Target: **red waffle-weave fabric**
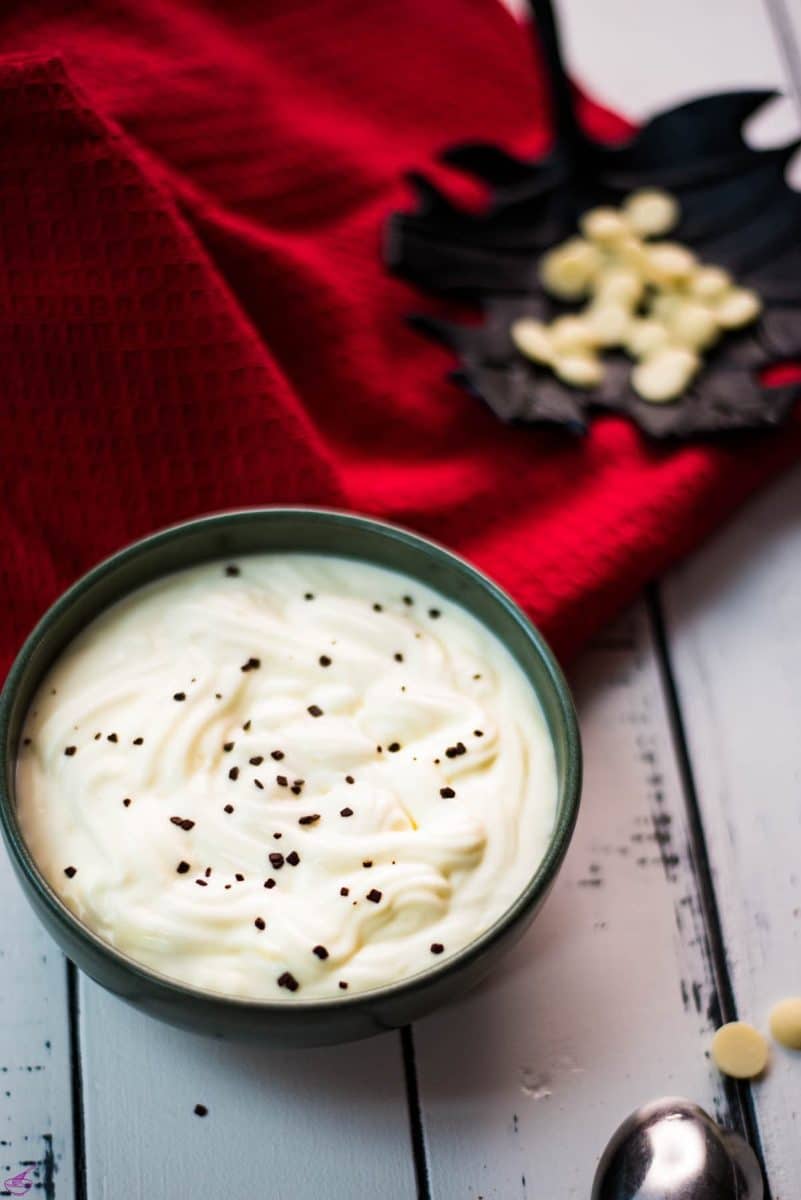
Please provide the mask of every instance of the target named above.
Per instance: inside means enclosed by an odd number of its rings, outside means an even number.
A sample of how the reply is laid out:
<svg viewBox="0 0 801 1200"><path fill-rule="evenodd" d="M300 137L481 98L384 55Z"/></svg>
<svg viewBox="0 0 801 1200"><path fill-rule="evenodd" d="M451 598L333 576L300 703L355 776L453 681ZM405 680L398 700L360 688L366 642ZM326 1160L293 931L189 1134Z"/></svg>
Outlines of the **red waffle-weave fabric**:
<svg viewBox="0 0 801 1200"><path fill-rule="evenodd" d="M692 546L758 485L799 453L799 431L715 446L654 447L620 418L599 419L584 441L559 433L503 427L484 407L444 380L450 356L404 327L404 314L428 303L382 269L379 234L389 211L409 203L402 172L423 167L449 142L477 136L529 152L547 145L548 111L532 41L494 0L226 0L134 0L77 4L41 0L36 5L7 3L0 14L0 462L3 617L0 654L4 668L35 618L77 574L125 543L162 525L223 507L298 502L341 506L391 519L438 538L488 571L521 602L563 654L569 654L651 577ZM587 106L596 132L620 133L617 119Z"/></svg>

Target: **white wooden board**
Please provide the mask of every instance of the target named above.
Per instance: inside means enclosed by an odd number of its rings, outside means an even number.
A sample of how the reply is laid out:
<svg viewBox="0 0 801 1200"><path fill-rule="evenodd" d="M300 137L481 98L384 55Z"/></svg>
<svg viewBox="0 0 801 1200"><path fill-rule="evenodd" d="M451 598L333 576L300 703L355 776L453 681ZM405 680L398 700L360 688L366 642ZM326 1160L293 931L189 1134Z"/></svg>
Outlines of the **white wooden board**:
<svg viewBox="0 0 801 1200"><path fill-rule="evenodd" d="M356 1197L408 1200L416 1194L399 1036L392 1033L351 1046L277 1053L251 1045L235 1045L171 1029L131 1009L86 979L81 980L81 1009L86 1127L87 1193L89 1200L176 1200L195 1196L230 1197L234 1200L352 1200ZM209 1109L205 1118L193 1114L196 1103Z"/></svg>
<svg viewBox="0 0 801 1200"><path fill-rule="evenodd" d="M51 1200L55 1195L69 1197L74 1193L72 1108L66 962L32 914L19 888L6 855L0 851L0 1196L12 1194L4 1182L20 1173L37 1187L37 1194Z"/></svg>
<svg viewBox="0 0 801 1200"><path fill-rule="evenodd" d="M585 749L586 779L582 812L565 867L543 913L494 979L451 1009L415 1025L416 1057L434 1200L459 1197L534 1200L587 1200L597 1158L614 1128L637 1104L661 1094L685 1094L728 1119L720 1083L705 1057L714 997L692 866L688 858L684 808L649 626L640 606L584 656L573 677Z"/></svg>
<svg viewBox="0 0 801 1200"><path fill-rule="evenodd" d="M801 995L801 470L768 491L669 581L665 589L673 658L699 801L701 805L739 1015L765 1029L770 1006L786 994ZM801 1054L775 1049L770 1074L754 1088L757 1113L776 1200L796 1200L801 1193Z"/></svg>

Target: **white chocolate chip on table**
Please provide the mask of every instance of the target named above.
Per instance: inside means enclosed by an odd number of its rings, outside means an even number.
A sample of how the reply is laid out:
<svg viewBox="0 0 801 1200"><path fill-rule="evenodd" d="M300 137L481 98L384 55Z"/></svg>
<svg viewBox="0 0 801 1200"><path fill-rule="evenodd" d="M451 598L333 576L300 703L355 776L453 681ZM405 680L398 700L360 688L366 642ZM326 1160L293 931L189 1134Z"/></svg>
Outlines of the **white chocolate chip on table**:
<svg viewBox="0 0 801 1200"><path fill-rule="evenodd" d="M760 1075L767 1065L769 1053L768 1043L762 1034L749 1023L735 1020L724 1025L717 1030L713 1038L711 1048L712 1057L719 1070L724 1074L737 1079L751 1079Z"/></svg>
<svg viewBox="0 0 801 1200"><path fill-rule="evenodd" d="M703 365L701 353L714 345L724 331L742 328L758 318L762 306L759 296L750 289L736 286L728 272L714 264L702 264L689 248L677 242L647 240L664 236L678 223L680 212L676 198L658 189L641 189L626 197L620 210L606 205L586 211L579 220L581 233L552 248L543 257L538 268L544 290L562 302L585 301L583 310L555 318L550 324L526 317L512 323L510 338L522 356L551 369L560 380L579 389L597 388L603 380L604 366L596 350L620 348L637 361L631 372L631 387L648 403L670 403L681 398Z"/></svg>
<svg viewBox="0 0 801 1200"><path fill-rule="evenodd" d="M777 1003L771 1011L769 1021L771 1034L776 1041L788 1049L801 1050L801 996L787 998Z"/></svg>

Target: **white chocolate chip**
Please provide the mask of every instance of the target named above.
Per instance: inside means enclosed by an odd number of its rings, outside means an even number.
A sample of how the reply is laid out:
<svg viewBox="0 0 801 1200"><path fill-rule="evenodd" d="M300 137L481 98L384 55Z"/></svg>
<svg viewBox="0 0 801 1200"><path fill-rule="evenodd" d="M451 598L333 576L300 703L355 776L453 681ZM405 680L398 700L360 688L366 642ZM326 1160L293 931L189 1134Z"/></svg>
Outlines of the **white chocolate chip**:
<svg viewBox="0 0 801 1200"><path fill-rule="evenodd" d="M686 247L677 243L661 242L647 248L646 267L648 281L659 287L672 287L688 280L695 271L697 261L694 254Z"/></svg>
<svg viewBox="0 0 801 1200"><path fill-rule="evenodd" d="M527 317L523 317L515 321L510 328L510 336L517 350L526 357L541 364L550 364L553 359L553 348L549 328L540 321Z"/></svg>
<svg viewBox="0 0 801 1200"><path fill-rule="evenodd" d="M652 297L647 315L667 325L672 320L682 302L682 296L676 291L667 290L659 292Z"/></svg>
<svg viewBox="0 0 801 1200"><path fill-rule="evenodd" d="M556 374L563 382L578 388L586 389L596 387L603 379L603 368L599 359L593 354L576 352L559 356L554 359L553 368Z"/></svg>
<svg viewBox="0 0 801 1200"><path fill-rule="evenodd" d="M633 357L639 359L645 359L666 347L669 343L669 332L666 324L653 318L637 318L631 321L623 345L627 352Z"/></svg>
<svg viewBox="0 0 801 1200"><path fill-rule="evenodd" d="M762 309L762 302L756 293L749 289L733 287L721 297L714 307L714 314L719 324L727 329L740 328L753 322L759 315Z"/></svg>
<svg viewBox="0 0 801 1200"><path fill-rule="evenodd" d="M604 245L616 242L630 234L631 230L624 216L617 210L611 207L600 207L586 211L582 216L579 222L582 233L592 242Z"/></svg>
<svg viewBox="0 0 801 1200"><path fill-rule="evenodd" d="M720 299L733 285L732 277L721 267L703 265L699 267L690 278L688 288L692 295L704 301L714 301Z"/></svg>
<svg viewBox="0 0 801 1200"><path fill-rule="evenodd" d="M801 997L791 997L778 1002L771 1011L769 1021L771 1034L775 1040L785 1047L795 1050L801 1050Z"/></svg>
<svg viewBox="0 0 801 1200"><path fill-rule="evenodd" d="M763 1035L749 1023L736 1021L724 1025L716 1031L712 1041L711 1051L714 1062L723 1074L740 1079L749 1079L758 1076L765 1069L768 1059L768 1044Z"/></svg>
<svg viewBox="0 0 801 1200"><path fill-rule="evenodd" d="M634 270L644 281L647 277L649 247L639 238L633 235L628 235L615 242L613 247L614 257L617 262Z"/></svg>
<svg viewBox="0 0 801 1200"><path fill-rule="evenodd" d="M541 260L539 273L542 284L549 293L559 298L567 300L579 299L587 294L593 279L603 260L598 248L582 238L574 237L548 251Z"/></svg>
<svg viewBox="0 0 801 1200"><path fill-rule="evenodd" d="M712 345L719 338L720 326L714 314L708 307L697 301L689 299L681 299L675 307L668 321L670 332L674 341L693 350L703 350Z"/></svg>
<svg viewBox="0 0 801 1200"><path fill-rule="evenodd" d="M638 304L642 296L644 283L641 273L635 267L619 265L613 259L613 265L604 266L598 275L595 287L595 296L597 301L611 301L632 308Z"/></svg>
<svg viewBox="0 0 801 1200"><path fill-rule="evenodd" d="M631 376L632 387L641 398L652 403L666 403L674 400L682 395L700 367L700 357L684 347L668 346L645 359L633 368Z"/></svg>
<svg viewBox="0 0 801 1200"><path fill-rule="evenodd" d="M582 353L586 352L591 348L593 341L588 325L588 321L581 316L568 315L556 319L548 329L556 355L571 353L575 351Z"/></svg>
<svg viewBox="0 0 801 1200"><path fill-rule="evenodd" d="M631 227L640 237L662 236L671 230L678 222L680 211L678 203L672 195L660 189L641 189L629 194L623 205L623 212Z"/></svg>
<svg viewBox="0 0 801 1200"><path fill-rule="evenodd" d="M620 303L609 301L599 300L587 308L585 322L594 345L606 347L618 346L624 341L631 321L631 314L629 308Z"/></svg>

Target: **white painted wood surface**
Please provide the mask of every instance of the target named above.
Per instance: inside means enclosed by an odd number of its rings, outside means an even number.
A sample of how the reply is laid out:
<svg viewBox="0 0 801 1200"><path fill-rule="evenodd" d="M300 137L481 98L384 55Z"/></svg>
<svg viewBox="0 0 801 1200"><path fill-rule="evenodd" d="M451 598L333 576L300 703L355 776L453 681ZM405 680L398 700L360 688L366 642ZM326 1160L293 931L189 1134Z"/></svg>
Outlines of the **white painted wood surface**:
<svg viewBox="0 0 801 1200"><path fill-rule="evenodd" d="M42 928L23 897L5 853L0 853L0 1196L9 1195L3 1181L21 1172L40 1189L37 1194L51 1200L54 1195L70 1197L74 1190L70 1056L66 962Z"/></svg>
<svg viewBox="0 0 801 1200"><path fill-rule="evenodd" d="M278 1053L250 1045L234 1045L172 1029L138 1013L84 978L81 990L81 1026L86 1124L87 1194L90 1200L183 1200L190 1197L230 1197L235 1200L353 1200L357 1197L405 1200L416 1195L399 1035L389 1034L352 1046ZM208 1108L205 1118L193 1114L196 1103Z"/></svg>
<svg viewBox="0 0 801 1200"><path fill-rule="evenodd" d="M494 979L458 1005L415 1026L416 1057L434 1200L481 1196L506 1200L587 1200L598 1155L617 1124L638 1104L659 1094L684 1094L727 1117L719 1079L704 1056L712 1028L707 1012L713 997L694 876L688 857L684 806L651 637L643 607L639 607L585 654L573 677L584 742L586 777L582 812L566 864L542 915Z"/></svg>
<svg viewBox="0 0 801 1200"><path fill-rule="evenodd" d="M638 1101L669 1090L685 1092L727 1118L726 1099L705 1055L715 995L686 838L685 811L651 629L640 606L584 656L575 673L588 759L584 812L564 871L539 921L493 979L457 1006L421 1022L414 1034L431 1197L437 1200L525 1197L529 1200L586 1200L596 1157L614 1124ZM361 1045L285 1055L198 1039L152 1023L83 979L80 1012L87 1182L89 1200L151 1200L196 1194L295 1200L408 1200L416 1194L400 1037L392 1034ZM761 1023L777 994L801 990L801 757L801 638L794 622L801 607L801 536L796 523L801 491L799 475L771 491L667 583L670 640L739 1011ZM785 85L801 44L799 0L673 0L669 5L630 0L561 0L571 65L592 92L635 117L703 90L748 85ZM39 1195L64 1200L77 1195L73 1158L68 1010L63 960L29 914L3 857L0 866L0 1126L0 1181L32 1161ZM798 1200L801 1176L801 1061L777 1053L773 1073L755 1092L775 1200ZM757 121L752 136L764 142L788 136L796 126L789 103ZM45 1169L46 1136L52 1138L55 1174ZM197 1102L210 1109L202 1120L192 1113Z"/></svg>
<svg viewBox="0 0 801 1200"><path fill-rule="evenodd" d="M699 555L672 576L664 590L673 657L697 790L702 811L739 1015L765 1029L770 1006L786 994L801 995L801 469L760 497ZM801 1193L801 1054L775 1048L770 1074L754 1088L757 1113L776 1200L796 1200Z"/></svg>

